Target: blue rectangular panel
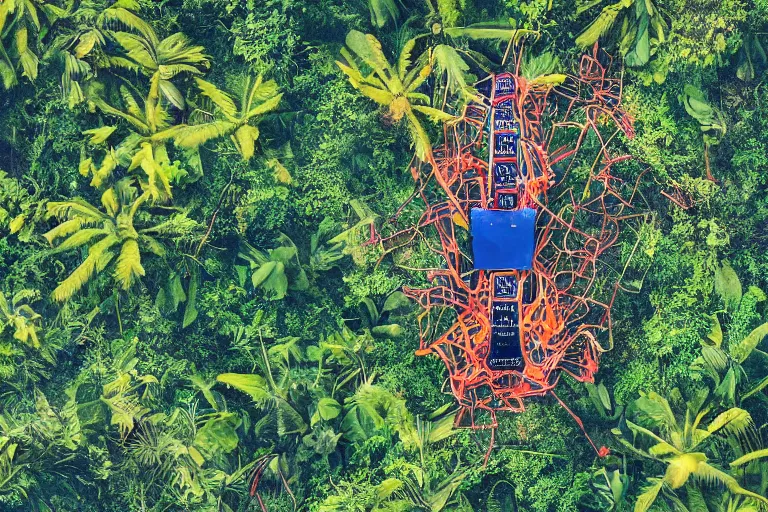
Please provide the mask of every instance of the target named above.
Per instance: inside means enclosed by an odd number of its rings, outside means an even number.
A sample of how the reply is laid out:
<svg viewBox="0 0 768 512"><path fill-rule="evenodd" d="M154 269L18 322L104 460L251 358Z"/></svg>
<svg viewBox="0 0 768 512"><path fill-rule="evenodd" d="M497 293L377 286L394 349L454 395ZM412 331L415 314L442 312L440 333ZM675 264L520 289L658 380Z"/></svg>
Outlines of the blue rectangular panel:
<svg viewBox="0 0 768 512"><path fill-rule="evenodd" d="M516 156L517 148L518 134L513 132L511 133L503 132L503 133L495 133L494 156L501 157L512 157Z"/></svg>
<svg viewBox="0 0 768 512"><path fill-rule="evenodd" d="M494 276L494 291L493 296L497 298L516 299L518 294L518 283L516 277L513 275L497 275Z"/></svg>
<svg viewBox="0 0 768 512"><path fill-rule="evenodd" d="M490 345L490 352L488 358L488 363L492 370L520 370L524 365L519 333L519 318L517 302L509 302L493 301L491 313L492 321Z"/></svg>
<svg viewBox="0 0 768 512"><path fill-rule="evenodd" d="M511 161L507 162L493 162L493 170L494 184L498 187L513 187L517 185L518 171L517 162Z"/></svg>
<svg viewBox="0 0 768 512"><path fill-rule="evenodd" d="M519 124L515 121L511 112L503 111L496 110L494 117L494 127L497 132L502 131L510 131L519 132Z"/></svg>
<svg viewBox="0 0 768 512"><path fill-rule="evenodd" d="M509 210L514 209L517 205L517 201L518 197L517 193L499 193L496 198L494 206L499 209L504 209Z"/></svg>
<svg viewBox="0 0 768 512"><path fill-rule="evenodd" d="M525 208L518 210L492 210L472 208L470 219L470 227L472 242L474 269L493 270L526 270L531 269L534 248L535 210L530 208Z"/></svg>
<svg viewBox="0 0 768 512"><path fill-rule="evenodd" d="M511 75L507 73L497 75L495 82L495 93L496 97L511 94L515 92L515 83Z"/></svg>

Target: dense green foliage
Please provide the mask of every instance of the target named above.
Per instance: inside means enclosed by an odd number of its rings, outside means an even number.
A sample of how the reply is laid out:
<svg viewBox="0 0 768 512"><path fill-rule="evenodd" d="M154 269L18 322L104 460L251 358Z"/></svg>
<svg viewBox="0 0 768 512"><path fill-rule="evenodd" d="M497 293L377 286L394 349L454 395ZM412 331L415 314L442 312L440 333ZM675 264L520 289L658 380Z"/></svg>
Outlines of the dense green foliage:
<svg viewBox="0 0 768 512"><path fill-rule="evenodd" d="M749 511L765 509L768 480L768 349L765 345L768 274L768 109L766 90L768 7L766 0L570 2L550 0L0 0L0 510L7 511L360 511L611 511L630 510ZM471 99L474 78L499 69L510 38L528 37L525 76L573 71L584 48L598 41L623 63L625 108L636 118L636 138L614 143L635 158L622 169L631 177L648 168L641 206L647 221L621 239L620 260L637 262L640 270L614 306L614 350L603 356L596 386L562 379L558 393L581 416L596 441L612 448L611 456L598 460L568 414L551 399L534 400L524 414L503 415L489 463L482 465L490 434L452 429L454 399L443 391L444 369L437 359L415 357L418 310L397 289L424 282L416 268L438 264L421 244L381 261L377 247L365 244L371 224L392 214L414 189L408 162L428 152L446 115L443 98ZM683 210L668 195L693 206Z"/></svg>

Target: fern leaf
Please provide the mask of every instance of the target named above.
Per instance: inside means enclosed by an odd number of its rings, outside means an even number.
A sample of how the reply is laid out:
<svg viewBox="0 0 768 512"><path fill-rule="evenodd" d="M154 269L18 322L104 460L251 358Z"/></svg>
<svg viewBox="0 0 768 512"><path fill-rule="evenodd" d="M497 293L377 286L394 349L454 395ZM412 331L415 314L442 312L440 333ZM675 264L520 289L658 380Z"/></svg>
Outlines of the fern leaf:
<svg viewBox="0 0 768 512"><path fill-rule="evenodd" d="M253 374L223 373L217 376L216 379L217 381L232 387L248 395L258 404L263 404L274 397L269 390L266 380L259 375Z"/></svg>
<svg viewBox="0 0 768 512"><path fill-rule="evenodd" d="M398 59L398 66L397 68L398 74L401 78L405 77L412 63L411 56L416 43L416 38L412 38L406 42L401 50L400 55Z"/></svg>
<svg viewBox="0 0 768 512"><path fill-rule="evenodd" d="M487 499L486 512L517 512L517 505L515 495L515 489L512 484L505 480L500 480L493 485Z"/></svg>
<svg viewBox="0 0 768 512"><path fill-rule="evenodd" d="M436 46L431 53L438 73L440 77L446 75L448 91L452 93L459 91L463 92L467 89L467 85L465 77L469 70L469 66L452 46L442 44Z"/></svg>

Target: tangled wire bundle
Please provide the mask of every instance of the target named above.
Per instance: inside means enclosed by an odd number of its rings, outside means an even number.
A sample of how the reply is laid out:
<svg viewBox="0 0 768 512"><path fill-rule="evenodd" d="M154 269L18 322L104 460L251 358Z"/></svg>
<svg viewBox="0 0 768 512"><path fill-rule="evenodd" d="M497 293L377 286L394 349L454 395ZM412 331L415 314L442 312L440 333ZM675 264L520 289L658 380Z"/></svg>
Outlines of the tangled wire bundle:
<svg viewBox="0 0 768 512"><path fill-rule="evenodd" d="M437 354L448 368L450 387L461 408L455 424L478 429L497 427L497 411L523 411L525 398L552 393L563 370L584 383L593 381L601 353L610 349L610 310L620 286L619 272L606 272L600 257L617 242L622 221L638 216L631 207L639 179L632 186L612 174L612 167L630 157L611 153L609 146L618 133L633 137L633 118L620 108L621 81L609 76L611 59L595 47L591 55L582 56L577 76L549 75L530 81L521 76L519 59L515 72L490 76L475 85L479 94L454 120L444 124L444 141L427 160L411 168L417 184L415 192L390 220L391 231L381 241L386 252L404 247L420 237L444 262L442 267L426 270L431 287L422 289L404 288L404 292L421 305L419 355ZM425 205L415 226L402 229L409 206L419 197ZM481 246L482 237L500 250ZM534 219L528 232L523 226L526 219Z"/></svg>

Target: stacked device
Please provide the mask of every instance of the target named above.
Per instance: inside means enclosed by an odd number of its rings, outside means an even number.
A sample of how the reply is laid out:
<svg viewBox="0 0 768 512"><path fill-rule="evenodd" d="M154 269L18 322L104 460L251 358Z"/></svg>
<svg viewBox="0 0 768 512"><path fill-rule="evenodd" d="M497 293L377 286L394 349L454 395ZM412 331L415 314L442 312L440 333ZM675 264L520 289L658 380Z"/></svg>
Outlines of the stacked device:
<svg viewBox="0 0 768 512"><path fill-rule="evenodd" d="M489 147L489 183L492 202L489 208L474 208L471 212L470 226L472 237L474 269L490 271L492 295L490 307L491 334L488 366L495 370L521 370L524 364L520 336L520 302L530 302L530 278L522 280L523 275L528 276L532 265L534 246L535 209L519 207L523 184L520 163L518 159L520 127L515 115L516 85L511 74L501 74L494 77L488 133ZM523 280L523 290L519 288Z"/></svg>

